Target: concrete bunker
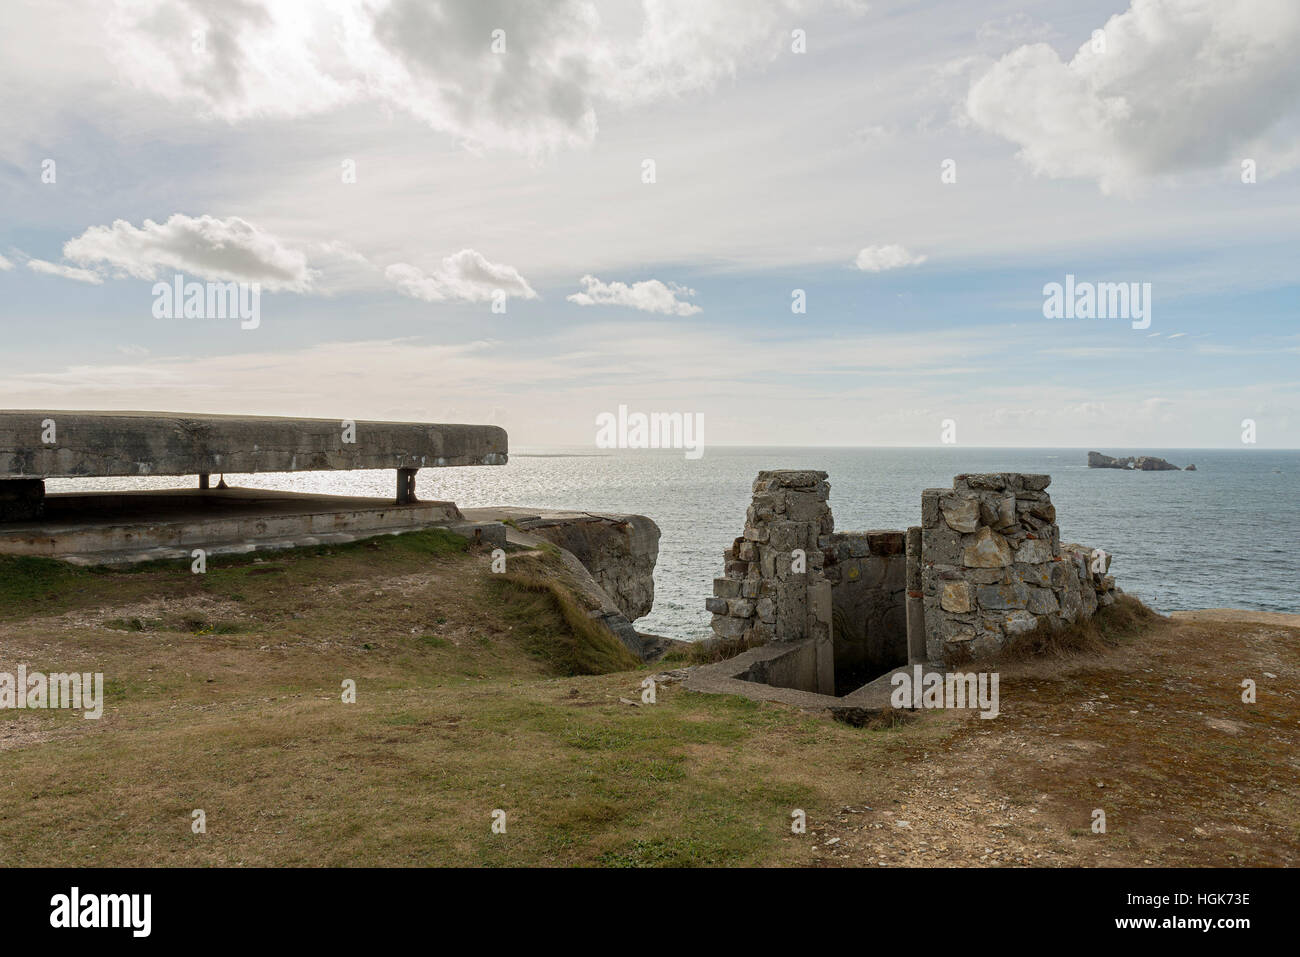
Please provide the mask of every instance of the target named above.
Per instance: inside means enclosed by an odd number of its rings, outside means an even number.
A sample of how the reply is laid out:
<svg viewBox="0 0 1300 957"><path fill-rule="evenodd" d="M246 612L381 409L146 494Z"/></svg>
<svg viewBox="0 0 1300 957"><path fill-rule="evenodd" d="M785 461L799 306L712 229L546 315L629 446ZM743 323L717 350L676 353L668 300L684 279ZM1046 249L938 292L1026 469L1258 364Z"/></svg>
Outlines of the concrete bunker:
<svg viewBox="0 0 1300 957"><path fill-rule="evenodd" d="M496 426L138 412L24 411L0 411L0 555L35 556L84 565L117 564L228 554L347 543L380 535L444 528L481 547L556 545L566 569L566 582L595 621L641 658L659 657L670 645L669 640L637 632L632 623L651 611L660 529L646 516L495 508L461 510L451 501L419 500L414 492L417 469L507 464L507 432ZM396 492L391 496L352 496L231 487L210 481L212 475L362 469L393 470ZM195 476L190 488L45 492L46 479L120 476Z"/></svg>
<svg viewBox="0 0 1300 957"><path fill-rule="evenodd" d="M743 533L724 554L724 576L714 580L714 596L706 601L716 637L745 647L736 657L698 669L685 686L690 690L719 691L835 711L881 710L888 705L892 674L917 664L941 670L945 661L972 655L995 655L1006 642L1046 621L1054 625L1073 622L1114 601L1108 556L1079 545L1061 545L1054 507L1046 491L1051 476L1016 473L956 475L952 489L926 489L921 496L921 524L904 530L834 531L826 472L810 470L761 471L755 481Z"/></svg>
<svg viewBox="0 0 1300 957"><path fill-rule="evenodd" d="M508 457L506 432L499 427L295 418L132 412L30 411L0 411L0 551L92 563L180 557L196 546L213 553L352 540L374 534L412 530L438 525L460 527L470 538L503 540L500 528L469 527L453 502L417 501L414 481L418 468L505 464ZM211 475L390 468L397 478L392 499L323 495L212 486ZM195 475L194 489L46 493L47 478Z"/></svg>

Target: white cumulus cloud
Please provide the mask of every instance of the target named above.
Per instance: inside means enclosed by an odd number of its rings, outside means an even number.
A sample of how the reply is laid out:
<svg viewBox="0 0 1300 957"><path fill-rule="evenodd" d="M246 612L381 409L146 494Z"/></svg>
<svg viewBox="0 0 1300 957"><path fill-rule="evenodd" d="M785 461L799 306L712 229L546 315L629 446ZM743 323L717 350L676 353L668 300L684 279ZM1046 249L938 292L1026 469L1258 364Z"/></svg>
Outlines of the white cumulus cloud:
<svg viewBox="0 0 1300 957"><path fill-rule="evenodd" d="M29 259L26 264L32 271L96 285L103 283L103 277L94 271L38 259Z"/></svg>
<svg viewBox="0 0 1300 957"><path fill-rule="evenodd" d="M1020 146L1019 157L1039 175L1096 179L1105 191L1122 188L1142 178L1250 158L1273 157L1274 165L1295 163L1300 130L1300 6L1292 0L1134 0L1128 10L1107 20L1096 45L1090 37L1067 63L1046 42L1023 45L1004 56L971 84L966 101L967 116L977 125Z"/></svg>
<svg viewBox="0 0 1300 957"><path fill-rule="evenodd" d="M677 297L695 297L695 290L673 283L665 283L656 279L640 281L629 284L617 281L606 283L591 275L581 277L582 291L568 296L569 301L582 305L620 305L643 311L668 315L687 316L702 312L701 307Z"/></svg>
<svg viewBox="0 0 1300 957"><path fill-rule="evenodd" d="M499 289L507 296L526 299L537 299L537 294L517 269L508 265L492 263L474 249L463 249L454 255L444 258L438 268L429 273L408 263L396 263L386 267L385 277L408 296L430 302L453 301L481 302L490 300Z"/></svg>
<svg viewBox="0 0 1300 957"><path fill-rule="evenodd" d="M138 0L118 4L106 25L105 47L121 76L134 87L176 102L196 105L200 113L232 123L261 118L309 116L363 101L403 110L432 127L470 143L533 152L589 144L597 131L597 105L616 107L673 96L710 86L744 68L771 62L788 46L792 17L826 5L826 0L717 0L705 6L693 0L646 0L620 8L600 7L588 0L480 0L436 3L425 0L323 0L310 4L254 0L226 4L179 0Z"/></svg>
<svg viewBox="0 0 1300 957"><path fill-rule="evenodd" d="M879 272L923 263L928 257L923 254L913 254L901 245L891 244L865 247L857 254L855 264L858 269L869 272Z"/></svg>
<svg viewBox="0 0 1300 957"><path fill-rule="evenodd" d="M257 282L270 290L284 289L302 292L308 290L316 276L303 252L288 247L277 238L239 217L218 218L206 215L197 218L175 213L162 225L148 219L138 228L123 220L115 220L111 226L94 226L63 245L64 258L82 265L105 264L120 274L143 279L155 279L160 270L177 270L207 280Z"/></svg>

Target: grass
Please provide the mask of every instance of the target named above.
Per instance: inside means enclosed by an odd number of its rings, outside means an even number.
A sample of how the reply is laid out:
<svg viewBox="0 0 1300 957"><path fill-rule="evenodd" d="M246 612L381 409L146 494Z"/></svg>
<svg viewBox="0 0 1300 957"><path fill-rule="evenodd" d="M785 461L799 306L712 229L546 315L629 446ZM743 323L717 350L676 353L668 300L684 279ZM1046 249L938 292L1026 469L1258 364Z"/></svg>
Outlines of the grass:
<svg viewBox="0 0 1300 957"><path fill-rule="evenodd" d="M1007 660L1022 660L1040 657L1066 657L1076 655L1101 653L1144 632L1161 617L1135 597L1122 593L1115 596L1114 604L1099 609L1092 617L1060 627L1053 627L1044 619L1033 629L1015 637L1003 647L1000 657Z"/></svg>
<svg viewBox="0 0 1300 957"><path fill-rule="evenodd" d="M568 676L601 674L638 668L642 663L605 628L597 624L572 592L555 579L513 572L494 578L489 593L515 628L523 645L529 652L547 662L555 673Z"/></svg>
<svg viewBox="0 0 1300 957"><path fill-rule="evenodd" d="M986 847L1008 847L1037 863L1300 863L1300 811L1294 772L1300 705L1293 694L1300 630L1154 621L1104 654L1034 661L1035 672L1003 668L1002 715L995 721L932 711L890 729L857 728L783 707L660 685L655 705L640 704L640 681L650 672L589 632L589 609L567 589L559 561L545 552L511 554L509 576L492 574L490 552L448 537L384 537L367 543L212 561L206 576L190 575L187 561L132 571L26 567L23 587L0 574L0 670L99 671L105 674L105 717L91 722L72 712L0 711L0 844L5 865L145 866L580 865L618 867L979 862ZM1260 676L1259 704L1242 706L1237 685L1243 675ZM1105 805L1113 841L1088 834L1089 813ZM809 834L790 833L792 809L807 811ZM192 810L206 812L207 834L191 833ZM507 812L506 834L491 832L493 810ZM344 680L356 682L356 703L340 699Z"/></svg>
<svg viewBox="0 0 1300 957"><path fill-rule="evenodd" d="M54 560L36 557L0 555L0 613L27 609L58 600L60 593L82 586L91 580L91 571Z"/></svg>
<svg viewBox="0 0 1300 957"><path fill-rule="evenodd" d="M714 637L714 638L693 642L683 655L683 659L693 665L709 664L727 660L755 647L765 644L762 640L755 641L743 637L729 638Z"/></svg>

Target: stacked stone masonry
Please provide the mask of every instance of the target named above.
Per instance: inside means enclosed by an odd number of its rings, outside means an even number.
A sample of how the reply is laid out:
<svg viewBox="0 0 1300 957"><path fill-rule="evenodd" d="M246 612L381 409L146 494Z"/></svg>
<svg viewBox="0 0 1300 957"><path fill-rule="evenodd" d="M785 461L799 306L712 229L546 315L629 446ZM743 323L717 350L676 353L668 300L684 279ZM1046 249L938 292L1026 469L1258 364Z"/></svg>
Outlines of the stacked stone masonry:
<svg viewBox="0 0 1300 957"><path fill-rule="evenodd" d="M714 580L714 597L707 600L706 607L714 615L712 625L715 634L722 639L740 639L749 644L808 638L829 640L831 625L830 587L823 572L824 557L819 547L820 539L833 533L833 521L828 503L829 489L826 472L806 470L761 471L753 485L753 499L747 512L744 533L724 554L724 577Z"/></svg>
<svg viewBox="0 0 1300 957"><path fill-rule="evenodd" d="M1092 616L1098 606L1113 603L1114 580L1106 574L1110 557L1098 557L1099 571L1093 573L1093 551L1079 545L1061 545L1055 509L1046 490L1051 480L1049 475L1014 473L957 475L951 489L927 489L922 493L921 576L927 656L934 661L945 660L966 651L977 656L996 654L1009 639L1033 629L1041 622L1068 623Z"/></svg>
<svg viewBox="0 0 1300 957"><path fill-rule="evenodd" d="M836 676L926 661L941 662L964 654L995 655L1008 640L1045 622L1056 626L1086 618L1115 600L1108 556L1081 545L1062 544L1046 475L1015 473L958 475L951 489L927 489L922 493L920 525L901 531L834 532L826 472L807 470L760 471L742 534L725 553L724 576L714 580L714 596L706 601L716 636L750 645L812 639L817 646L818 688L833 684Z"/></svg>

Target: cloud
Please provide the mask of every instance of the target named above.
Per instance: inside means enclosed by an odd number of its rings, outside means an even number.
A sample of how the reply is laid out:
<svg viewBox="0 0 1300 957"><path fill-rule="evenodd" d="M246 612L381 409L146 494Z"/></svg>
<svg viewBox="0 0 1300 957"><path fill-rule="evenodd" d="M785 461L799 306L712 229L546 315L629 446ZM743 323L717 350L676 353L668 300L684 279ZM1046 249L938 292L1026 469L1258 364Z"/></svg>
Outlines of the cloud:
<svg viewBox="0 0 1300 957"><path fill-rule="evenodd" d="M1300 41L1300 7L1291 0L1253 0L1247 3L1223 3L1218 0L1134 0L1128 10L1104 24L1104 50L1095 49L1090 38L1067 63L1046 43L1023 45L1002 57L970 86L965 110L976 125L1018 144L1020 157L1037 175L1096 179L1105 191L1125 187L1145 177L1212 166L1247 158L1273 157L1274 163L1295 163L1300 134L1300 59L1293 54Z"/></svg>
<svg viewBox="0 0 1300 957"><path fill-rule="evenodd" d="M0 255L0 271L6 271L13 268L13 263L2 255Z"/></svg>
<svg viewBox="0 0 1300 957"><path fill-rule="evenodd" d="M593 305L620 305L647 312L669 315L687 316L702 312L701 307L678 299L678 296L694 297L695 290L673 283L666 284L657 279L635 282L630 285L622 282L605 283L590 275L581 277L580 282L584 290L566 297L570 301L584 306Z"/></svg>
<svg viewBox="0 0 1300 957"><path fill-rule="evenodd" d="M375 102L410 113L431 127L473 144L533 152L590 144L597 132L597 103L616 107L674 96L710 86L745 66L774 60L787 46L792 15L826 5L823 0L729 0L702 9L694 0L645 0L629 10L605 10L606 22L588 0L482 0L436 4L421 0L326 0L312 5L251 0L229 4L199 3L194 0L143 0L118 6L106 25L106 48L121 76L136 88L174 102L196 105L201 113L228 122L313 115L360 102Z"/></svg>
<svg viewBox="0 0 1300 957"><path fill-rule="evenodd" d="M28 268L36 272L57 276L68 279L97 285L103 283L103 277L94 271L37 259L28 259L27 264Z"/></svg>
<svg viewBox="0 0 1300 957"><path fill-rule="evenodd" d="M901 245L892 244L888 245L866 247L859 251L855 261L856 267L862 271L879 272L902 267L918 265L924 262L928 258L925 254L914 255Z"/></svg>
<svg viewBox="0 0 1300 957"><path fill-rule="evenodd" d="M140 229L121 219L108 226L94 226L63 245L64 258L80 264L103 263L115 269L119 274L144 279L155 279L160 270L177 270L208 280L255 282L270 290L284 289L302 292L308 290L316 276L303 252L286 247L279 239L238 217L221 219L206 215L197 218L175 213L162 225L146 219Z"/></svg>
<svg viewBox="0 0 1300 957"><path fill-rule="evenodd" d="M385 277L408 296L432 302L438 302L450 300L472 302L489 301L499 289L508 297L531 299L539 298L527 281L514 267L490 262L480 253L472 249L463 249L457 253L443 259L439 268L428 273L415 266L405 263L395 263L385 269Z"/></svg>

